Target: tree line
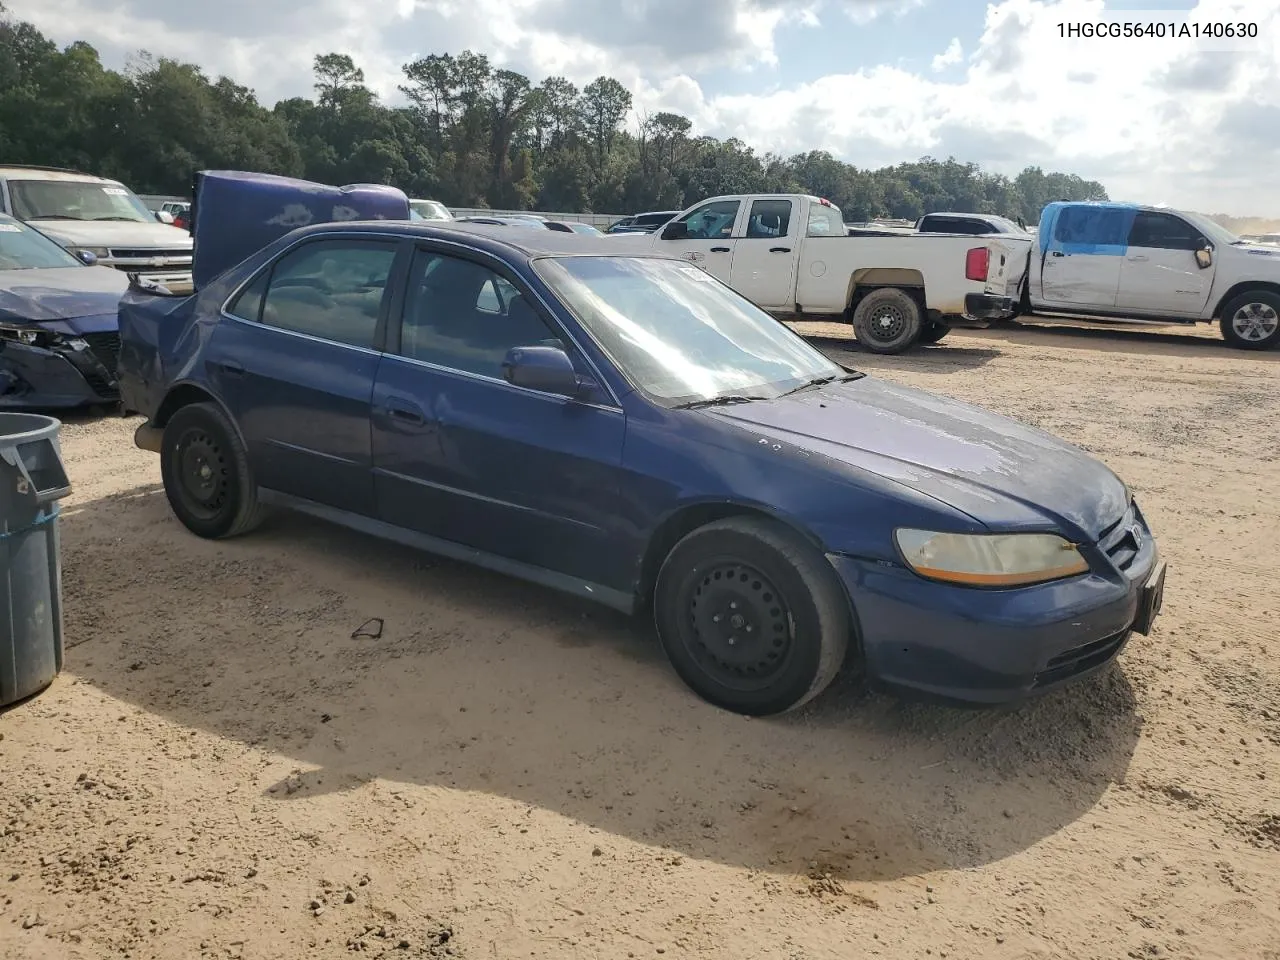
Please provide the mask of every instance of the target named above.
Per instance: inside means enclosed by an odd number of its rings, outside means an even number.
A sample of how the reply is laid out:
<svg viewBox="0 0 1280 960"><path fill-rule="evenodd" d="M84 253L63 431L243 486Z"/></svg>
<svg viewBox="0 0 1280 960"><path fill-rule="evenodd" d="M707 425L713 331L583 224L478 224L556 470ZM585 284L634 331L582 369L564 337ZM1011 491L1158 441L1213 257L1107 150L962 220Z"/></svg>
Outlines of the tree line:
<svg viewBox="0 0 1280 960"><path fill-rule="evenodd" d="M628 130L633 95L614 78L602 76L580 88L562 76L535 82L472 51L427 56L403 66L403 105L387 105L367 85L361 68L345 53L326 53L314 59L314 97L283 100L268 109L249 88L226 77L209 78L198 66L140 52L121 72L104 67L94 46L80 41L61 49L31 24L9 17L0 2L0 162L71 167L118 179L140 193L188 195L193 172L212 168L255 170L334 184L381 182L452 206L614 213L683 208L709 195L754 192L806 192L829 198L852 223L881 217L913 219L936 210L993 213L1035 223L1045 202L1108 198L1099 182L1029 166L1013 178L983 171L973 163L929 158L874 170L859 168L820 150L784 156L758 153L739 140L697 135L689 118L666 111L643 116Z"/></svg>

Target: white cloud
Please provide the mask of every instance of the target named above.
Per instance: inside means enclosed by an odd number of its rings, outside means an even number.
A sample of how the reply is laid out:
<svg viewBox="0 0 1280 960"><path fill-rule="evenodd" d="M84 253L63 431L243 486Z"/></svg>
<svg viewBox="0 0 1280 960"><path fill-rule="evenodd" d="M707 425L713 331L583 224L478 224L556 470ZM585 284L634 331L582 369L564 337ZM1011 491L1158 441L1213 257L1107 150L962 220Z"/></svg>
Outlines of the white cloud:
<svg viewBox="0 0 1280 960"><path fill-rule="evenodd" d="M310 93L312 56L337 48L352 54L376 89L394 99L401 64L427 53L470 48L535 78L560 73L580 84L606 72L635 92L637 112L675 109L691 117L699 132L738 137L759 148L788 153L824 148L864 167L948 154L1012 174L1030 163L1104 181L1113 197L1157 201L1218 212L1280 215L1280 9L1277 0L1198 0L1192 22L1252 21L1258 23L1258 52L1247 56L1197 50L1195 42L1152 38L1069 40L1060 36L1058 23L1097 21L1108 14L1104 0L990 0L979 36L962 44L961 37L911 71L903 62L877 63L878 50L858 48L854 24L901 14L927 0L614 0L325 0L297 6L278 0L221 0L216 4L175 3L170 0L6 0L12 14L30 20L59 42L88 39L115 65L136 48L199 63L211 74L225 73L254 88L265 101ZM789 71L809 71L812 63L778 63L779 30L848 31L855 65L805 83L783 82ZM707 70L740 70L752 93L716 94L707 87Z"/></svg>
<svg viewBox="0 0 1280 960"><path fill-rule="evenodd" d="M936 72L940 72L951 66L955 65L961 62L963 58L963 48L958 37L952 39L944 52L934 56L931 62L932 69Z"/></svg>

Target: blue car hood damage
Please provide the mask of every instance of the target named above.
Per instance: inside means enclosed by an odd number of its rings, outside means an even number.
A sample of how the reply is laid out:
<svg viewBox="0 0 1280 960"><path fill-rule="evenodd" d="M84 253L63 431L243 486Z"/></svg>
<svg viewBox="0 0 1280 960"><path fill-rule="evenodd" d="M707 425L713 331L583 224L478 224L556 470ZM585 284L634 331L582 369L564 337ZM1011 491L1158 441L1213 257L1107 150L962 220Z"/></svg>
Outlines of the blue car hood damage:
<svg viewBox="0 0 1280 960"><path fill-rule="evenodd" d="M757 401L706 411L712 416L768 436L776 443L795 447L887 478L960 510L992 529L1043 528L1049 523L1093 540L1122 514L1129 500L1126 486L1108 467L1078 448L1041 431L971 405L868 377L768 401Z"/></svg>
<svg viewBox="0 0 1280 960"><path fill-rule="evenodd" d="M119 302L128 285L125 273L106 267L67 267L61 268L0 271L0 323L37 323L44 325L62 321L56 325L59 332L80 333L101 330L100 317L107 316L115 317ZM82 318L92 328L80 330Z"/></svg>

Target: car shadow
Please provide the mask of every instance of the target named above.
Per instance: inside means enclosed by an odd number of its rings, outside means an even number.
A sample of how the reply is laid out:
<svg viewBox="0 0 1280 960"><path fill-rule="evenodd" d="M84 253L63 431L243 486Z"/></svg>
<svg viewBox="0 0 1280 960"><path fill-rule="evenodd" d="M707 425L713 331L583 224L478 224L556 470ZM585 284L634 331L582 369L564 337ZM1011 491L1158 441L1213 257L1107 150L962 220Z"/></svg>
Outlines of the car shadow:
<svg viewBox="0 0 1280 960"><path fill-rule="evenodd" d="M854 339L823 334L811 334L798 330L807 341L823 353L839 362L851 362L854 367L870 369L888 368L909 369L914 371L943 373L979 368L1001 355L1001 350L977 346L958 345L949 339L934 345L919 346L904 354L894 355L875 354L867 350ZM840 354L850 355L841 360Z"/></svg>
<svg viewBox="0 0 1280 960"><path fill-rule="evenodd" d="M1121 667L1013 710L971 711L915 704L865 692L846 678L803 711L772 720L748 719L712 708L687 690L668 667L648 625L555 593L294 515L277 514L252 535L220 543L200 540L178 525L158 487L151 486L64 508L62 526L68 672L145 711L289 758L261 781L264 798L284 803L330 791L354 791L375 778L500 796L683 856L757 869L869 881L985 864L1025 850L1083 816L1111 785L1124 780L1140 728L1133 691Z"/></svg>
<svg viewBox="0 0 1280 960"><path fill-rule="evenodd" d="M1199 358L1218 355L1247 361L1280 362L1280 350L1251 351L1232 348L1218 335L1214 324L1212 335L1206 335L1210 327L1172 325L1164 326L1115 323L1091 323L1085 320L1045 317L1007 322L985 329L953 331L953 335L1014 343L1089 349L1121 354L1176 356Z"/></svg>

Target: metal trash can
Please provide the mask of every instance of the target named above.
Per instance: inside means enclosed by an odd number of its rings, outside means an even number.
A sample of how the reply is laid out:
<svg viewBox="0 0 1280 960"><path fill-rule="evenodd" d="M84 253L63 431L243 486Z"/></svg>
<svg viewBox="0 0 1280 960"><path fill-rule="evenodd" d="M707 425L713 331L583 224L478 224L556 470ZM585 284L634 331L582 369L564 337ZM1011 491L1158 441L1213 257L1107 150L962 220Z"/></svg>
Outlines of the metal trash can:
<svg viewBox="0 0 1280 960"><path fill-rule="evenodd" d="M70 493L70 484L62 462L58 436L61 423L52 417L23 413L0 413L0 574L0 706L11 704L41 691L51 683L63 666L63 627L58 519L59 501Z"/></svg>

